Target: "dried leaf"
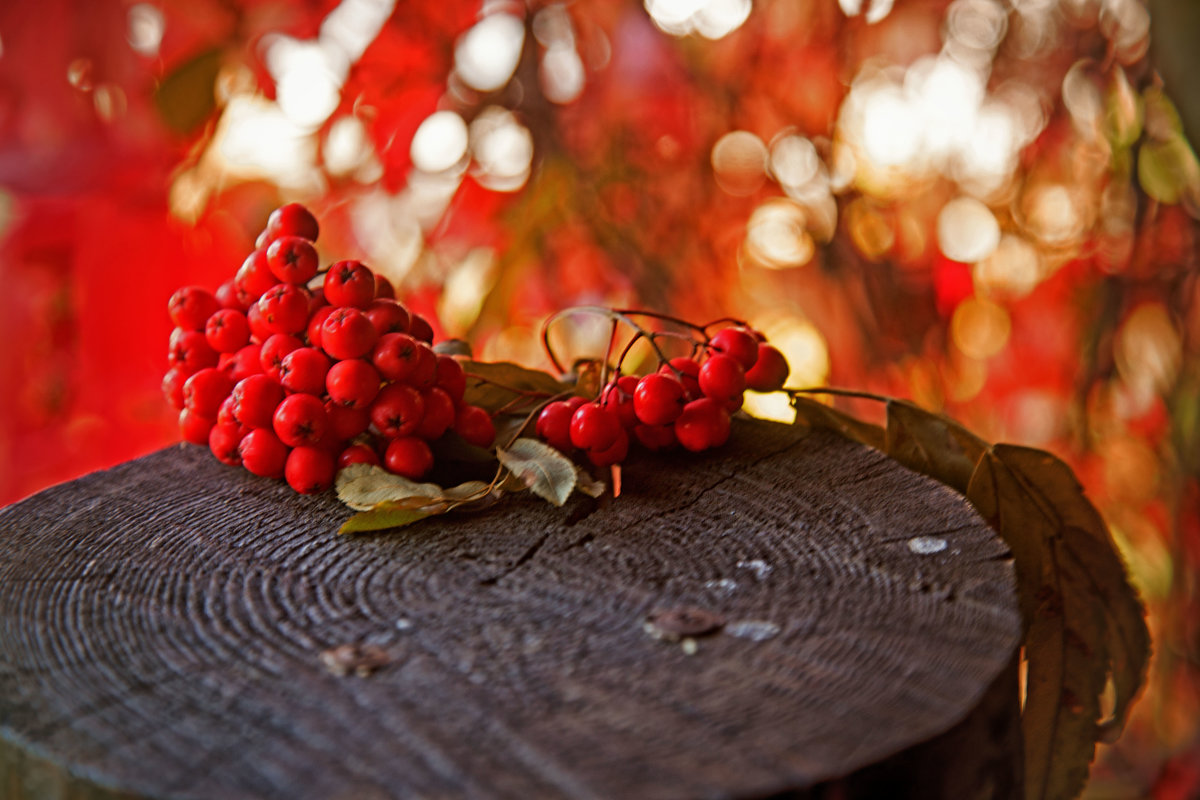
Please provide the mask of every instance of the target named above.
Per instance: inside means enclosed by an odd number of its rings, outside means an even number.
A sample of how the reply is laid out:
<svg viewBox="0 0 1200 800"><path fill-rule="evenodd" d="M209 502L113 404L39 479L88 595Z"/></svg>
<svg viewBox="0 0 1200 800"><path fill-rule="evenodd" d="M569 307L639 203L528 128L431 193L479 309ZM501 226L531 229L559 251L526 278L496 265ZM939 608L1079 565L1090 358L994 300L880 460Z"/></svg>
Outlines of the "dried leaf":
<svg viewBox="0 0 1200 800"><path fill-rule="evenodd" d="M892 458L911 469L934 478L964 494L976 467L988 444L956 422L944 416L931 413L909 402L890 398L887 402L887 416L885 452Z"/></svg>
<svg viewBox="0 0 1200 800"><path fill-rule="evenodd" d="M598 498L606 491L607 487L603 481L594 478L583 468L576 465L576 489L586 495L593 498Z"/></svg>
<svg viewBox="0 0 1200 800"><path fill-rule="evenodd" d="M807 424L810 428L832 430L852 440L862 443L885 452L885 431L878 426L863 422L844 412L801 395L793 395L792 404L796 411L796 424Z"/></svg>
<svg viewBox="0 0 1200 800"><path fill-rule="evenodd" d="M464 360L462 365L467 378L464 402L482 407L491 412L507 407L515 401L530 396L549 397L570 390L570 386L560 381L548 373L523 367L509 362L499 362L489 363Z"/></svg>
<svg viewBox="0 0 1200 800"><path fill-rule="evenodd" d="M540 441L529 438L519 438L507 449L497 449L497 456L502 464L528 488L536 494L557 506L563 505L576 486L577 477L575 464L556 449Z"/></svg>
<svg viewBox="0 0 1200 800"><path fill-rule="evenodd" d="M370 532L401 527L411 524L446 510L445 504L439 504L435 498L419 498L426 502L419 507L411 507L408 501L385 501L368 510L356 514L344 523L339 530L339 534Z"/></svg>
<svg viewBox="0 0 1200 800"><path fill-rule="evenodd" d="M336 487L339 499L348 506L359 511L369 510L386 501L397 501L410 497L436 498L443 496L444 491L440 486L430 483L418 483L389 472L378 466L369 464L352 464L339 471L336 480Z"/></svg>

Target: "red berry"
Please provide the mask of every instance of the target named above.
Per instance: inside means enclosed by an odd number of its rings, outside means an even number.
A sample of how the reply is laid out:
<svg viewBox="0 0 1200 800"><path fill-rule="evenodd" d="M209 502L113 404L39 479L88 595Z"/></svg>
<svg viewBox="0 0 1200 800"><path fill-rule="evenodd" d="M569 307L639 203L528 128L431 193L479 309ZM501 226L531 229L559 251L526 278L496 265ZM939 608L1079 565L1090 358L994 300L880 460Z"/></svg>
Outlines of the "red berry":
<svg viewBox="0 0 1200 800"><path fill-rule="evenodd" d="M406 380L416 368L418 361L418 341L408 335L401 333L388 333L381 336L373 348L371 356L372 362L383 377L388 380L397 381Z"/></svg>
<svg viewBox="0 0 1200 800"><path fill-rule="evenodd" d="M420 424L424 411L424 401L420 392L411 386L404 384L389 384L381 389L369 409L370 421L382 435L388 438L394 438L412 435Z"/></svg>
<svg viewBox="0 0 1200 800"><path fill-rule="evenodd" d="M343 260L330 265L325 277L323 287L325 296L329 303L335 306L346 306L365 309L375 297L375 278L370 269L360 262L352 260Z"/></svg>
<svg viewBox="0 0 1200 800"><path fill-rule="evenodd" d="M238 422L253 428L268 428L272 427L275 410L284 397L284 390L277 382L264 374L250 375L235 384L231 395L234 399L233 413Z"/></svg>
<svg viewBox="0 0 1200 800"><path fill-rule="evenodd" d="M241 440L238 450L243 466L252 473L263 477L276 478L283 476L288 452L287 446L268 428L258 428L246 434Z"/></svg>
<svg viewBox="0 0 1200 800"><path fill-rule="evenodd" d="M260 362L264 373L276 381L280 380L283 359L292 352L303 347L303 342L295 336L280 333L269 336L262 344L260 351Z"/></svg>
<svg viewBox="0 0 1200 800"><path fill-rule="evenodd" d="M599 467L607 466L622 462L628 454L629 442L629 435L623 427L619 431L616 439L610 447L599 451L588 451L587 455L592 464Z"/></svg>
<svg viewBox="0 0 1200 800"><path fill-rule="evenodd" d="M400 304L393 299L382 299L376 298L365 308L364 313L373 324L380 336L390 333L408 333L410 319L408 311Z"/></svg>
<svg viewBox="0 0 1200 800"><path fill-rule="evenodd" d="M378 299L395 299L395 288L387 278L377 272L375 275L376 285L376 290L375 297Z"/></svg>
<svg viewBox="0 0 1200 800"><path fill-rule="evenodd" d="M574 446L587 451L603 451L612 446L623 429L616 412L593 401L579 407L572 416L570 426L570 441Z"/></svg>
<svg viewBox="0 0 1200 800"><path fill-rule="evenodd" d="M784 386L790 371L786 358L777 348L770 344L763 342L758 344L758 358L754 366L745 375L747 388L761 392L767 392L779 390Z"/></svg>
<svg viewBox="0 0 1200 800"><path fill-rule="evenodd" d="M208 440L209 448L217 459L232 466L239 466L241 462L239 446L244 434L243 429L235 422L218 422L211 429Z"/></svg>
<svg viewBox="0 0 1200 800"><path fill-rule="evenodd" d="M180 366L175 366L167 371L162 381L162 390L168 402L173 408L181 410L184 406L183 388L190 375Z"/></svg>
<svg viewBox="0 0 1200 800"><path fill-rule="evenodd" d="M252 252L245 260L235 276L234 280L238 298L242 305L248 308L264 293L278 282L270 270L265 249L259 248Z"/></svg>
<svg viewBox="0 0 1200 800"><path fill-rule="evenodd" d="M305 288L285 283L275 286L262 295L256 304L267 328L272 333L297 334L305 330L309 317L309 294Z"/></svg>
<svg viewBox="0 0 1200 800"><path fill-rule="evenodd" d="M495 426L490 414L484 408L468 404L462 406L457 412L454 429L467 443L477 447L488 448L495 442Z"/></svg>
<svg viewBox="0 0 1200 800"><path fill-rule="evenodd" d="M570 429L571 419L578 405L573 407L566 401L561 400L548 403L539 414L536 426L536 431L539 437L555 448L563 452L570 452L573 447L570 437Z"/></svg>
<svg viewBox="0 0 1200 800"><path fill-rule="evenodd" d="M273 240L267 249L267 261L269 269L274 276L287 284L304 285L316 275L319 264L316 250L307 239L296 236L282 236Z"/></svg>
<svg viewBox="0 0 1200 800"><path fill-rule="evenodd" d="M728 438L730 430L730 417L728 412L720 402L712 398L705 397L689 402L685 407L683 412L674 424L674 430L679 443L692 452L697 452L723 444Z"/></svg>
<svg viewBox="0 0 1200 800"><path fill-rule="evenodd" d="M408 436L404 436L393 440L389 443L384 455L384 465L386 469L396 474L415 480L421 478L429 472L433 465L433 455L427 443L422 439Z"/></svg>
<svg viewBox="0 0 1200 800"><path fill-rule="evenodd" d="M638 423L634 405L634 394L639 383L637 376L623 375L608 384L601 394L601 402L616 412L624 428L631 428Z"/></svg>
<svg viewBox="0 0 1200 800"><path fill-rule="evenodd" d="M216 311L209 317L205 327L205 336L210 346L219 353L233 353L249 343L250 330L246 315L240 310L225 308Z"/></svg>
<svg viewBox="0 0 1200 800"><path fill-rule="evenodd" d="M425 318L416 314L411 314L409 332L412 336L420 341L427 343L432 343L434 336L433 328Z"/></svg>
<svg viewBox="0 0 1200 800"><path fill-rule="evenodd" d="M332 487L335 471L335 464L333 455L324 449L308 446L298 446L288 454L285 464L284 476L288 484L297 492L303 494L315 494Z"/></svg>
<svg viewBox="0 0 1200 800"><path fill-rule="evenodd" d="M315 445L321 441L328 429L328 422L324 402L318 397L308 394L294 394L287 397L278 405L273 416L273 429L282 442L291 447Z"/></svg>
<svg viewBox="0 0 1200 800"><path fill-rule="evenodd" d="M710 354L722 354L731 356L740 363L744 370L748 370L756 363L758 356L758 340L746 329L731 327L722 329L711 338L708 344L708 350Z"/></svg>
<svg viewBox="0 0 1200 800"><path fill-rule="evenodd" d="M185 408L179 414L179 425L182 438L186 441L194 444L207 445L210 432L215 424L215 419L211 417L206 417L195 413L189 409Z"/></svg>
<svg viewBox="0 0 1200 800"><path fill-rule="evenodd" d="M326 377L331 365L330 359L321 351L312 347L300 347L287 353L280 362L279 371L279 382L287 391L318 395L323 394L326 386Z"/></svg>
<svg viewBox="0 0 1200 800"><path fill-rule="evenodd" d="M229 395L234 385L232 379L223 371L210 367L198 371L187 379L183 387L184 406L196 414L215 420L222 403Z"/></svg>
<svg viewBox="0 0 1200 800"><path fill-rule="evenodd" d="M203 331L207 320L220 306L215 296L207 290L197 286L189 286L178 289L168 300L168 310L171 320L176 327L186 330Z"/></svg>
<svg viewBox="0 0 1200 800"><path fill-rule="evenodd" d="M719 354L709 357L701 367L699 377L700 388L705 396L719 401L730 413L741 407L746 383L744 370L739 362L733 357L728 355Z"/></svg>
<svg viewBox="0 0 1200 800"><path fill-rule="evenodd" d="M378 338L378 334L372 324L358 309L350 307L341 307L334 310L322 323L320 336L322 349L331 356L337 359L354 359L362 357L371 351Z"/></svg>
<svg viewBox="0 0 1200 800"><path fill-rule="evenodd" d="M179 367L190 375L203 368L217 366L219 358L218 353L209 345L205 336L201 331L175 328L169 339L168 358L168 367Z"/></svg>
<svg viewBox="0 0 1200 800"><path fill-rule="evenodd" d="M327 305L322 305L311 311L305 334L309 344L313 347L322 347L321 340L321 328L324 322L336 309L336 307Z"/></svg>
<svg viewBox="0 0 1200 800"><path fill-rule="evenodd" d="M424 411L422 419L415 432L418 437L431 441L439 438L454 424L456 417L455 404L446 391L436 386L422 392L422 397L424 404Z"/></svg>
<svg viewBox="0 0 1200 800"><path fill-rule="evenodd" d="M329 424L329 433L336 440L342 442L350 440L366 431L371 423L370 414L368 408L351 408L329 400L325 406Z"/></svg>
<svg viewBox="0 0 1200 800"><path fill-rule="evenodd" d="M699 385L698 379L700 364L692 358L684 357L676 357L659 367L658 372L676 378L683 384L685 400L698 399L702 394Z"/></svg>
<svg viewBox="0 0 1200 800"><path fill-rule="evenodd" d="M336 461L337 468L342 469L351 464L362 463L376 465L380 464L378 455L372 446L362 443L356 443L348 446L342 450Z"/></svg>
<svg viewBox="0 0 1200 800"><path fill-rule="evenodd" d="M235 279L231 278L221 284L217 289L214 294L221 308L241 311L244 313L246 309L246 305L242 303L238 295Z"/></svg>
<svg viewBox="0 0 1200 800"><path fill-rule="evenodd" d="M329 369L326 377L325 386L332 401L351 408L367 408L379 392L381 381L379 373L371 363L358 359L339 361Z"/></svg>
<svg viewBox="0 0 1200 800"><path fill-rule="evenodd" d="M311 241L316 241L319 233L319 225L314 215L303 205L299 203L290 203L273 210L269 216L264 230L265 238L270 241L286 236L298 236Z"/></svg>
<svg viewBox="0 0 1200 800"><path fill-rule="evenodd" d="M406 379L410 384L419 389L430 388L436 384L437 376L437 355L428 344L418 341L416 349L416 363L413 370Z"/></svg>
<svg viewBox="0 0 1200 800"><path fill-rule="evenodd" d="M466 377L463 369L458 360L451 356L442 354L436 354L436 373L435 382L437 386L445 390L457 407L462 401L466 386Z"/></svg>
<svg viewBox="0 0 1200 800"><path fill-rule="evenodd" d="M678 444L678 440L676 436L673 422L662 425L649 425L639 424L633 428L633 434L642 445L648 449L656 452L672 448Z"/></svg>
<svg viewBox="0 0 1200 800"><path fill-rule="evenodd" d="M250 375L262 373L261 354L262 344L250 344L241 348L235 353L221 356L227 360L221 366L227 372L235 383Z"/></svg>
<svg viewBox="0 0 1200 800"><path fill-rule="evenodd" d="M642 377L637 383L633 398L633 406L637 419L642 423L648 425L658 425L669 424L679 417L686 401L684 385L672 376L661 372L656 372Z"/></svg>

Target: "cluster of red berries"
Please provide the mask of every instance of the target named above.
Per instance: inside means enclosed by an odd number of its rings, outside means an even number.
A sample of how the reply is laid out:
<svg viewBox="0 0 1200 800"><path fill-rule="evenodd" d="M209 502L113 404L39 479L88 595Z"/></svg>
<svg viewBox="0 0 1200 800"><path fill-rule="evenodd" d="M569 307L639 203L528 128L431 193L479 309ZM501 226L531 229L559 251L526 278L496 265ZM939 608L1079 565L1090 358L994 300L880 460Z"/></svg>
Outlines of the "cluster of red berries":
<svg viewBox="0 0 1200 800"><path fill-rule="evenodd" d="M233 277L213 292L194 286L181 288L169 299L168 310L175 327L169 342L169 368L162 383L167 400L180 411L179 425L184 440L209 446L219 460L267 477L283 477L299 493L316 493L331 486L337 469L352 463L372 463L414 480L430 472L434 459L429 443L452 429L470 444L489 448L496 433L488 411L463 402L467 376L455 358L432 350L433 329L427 321L396 300L393 285L357 260L337 261L321 271L313 244L318 234L318 220L301 204L290 204L273 211L255 249Z"/></svg>
<svg viewBox="0 0 1200 800"><path fill-rule="evenodd" d="M633 438L652 451L665 450L679 445L694 453L723 444L729 437L731 414L741 408L745 389L767 392L781 389L790 371L784 355L758 332L741 326L722 328L706 341L699 358L678 357L663 361L657 371L643 376L619 375L606 385L597 399L589 401L579 396L548 403L540 412L536 427L539 437L565 453L579 448L597 467L623 462Z"/></svg>

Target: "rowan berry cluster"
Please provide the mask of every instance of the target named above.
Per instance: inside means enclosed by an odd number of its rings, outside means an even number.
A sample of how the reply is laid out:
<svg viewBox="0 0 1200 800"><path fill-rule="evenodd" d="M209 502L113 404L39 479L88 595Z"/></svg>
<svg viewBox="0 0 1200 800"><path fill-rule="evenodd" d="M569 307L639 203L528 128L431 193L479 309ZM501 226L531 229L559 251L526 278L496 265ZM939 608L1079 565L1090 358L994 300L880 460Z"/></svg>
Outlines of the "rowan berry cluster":
<svg viewBox="0 0 1200 800"><path fill-rule="evenodd" d="M656 371L639 377L620 373L605 385L593 401L578 396L548 403L539 414L536 425L537 434L550 445L568 454L578 449L596 466L606 466L624 461L633 439L652 452L679 446L696 453L723 444L729 437L731 415L742 407L745 389L767 392L781 389L790 371L784 355L755 330L739 325L722 328L703 342L696 355L662 359Z"/></svg>
<svg viewBox="0 0 1200 800"><path fill-rule="evenodd" d="M179 425L184 440L209 446L218 460L266 477L283 477L299 493L315 493L331 486L337 469L352 463L373 463L411 479L423 478L434 465L430 443L452 429L470 444L489 448L496 433L489 412L463 401L467 377L456 359L434 352L432 325L397 301L392 284L360 262L348 259L320 268L314 243L319 231L317 219L299 203L274 210L253 251L234 275L214 292L193 285L179 289L169 300L168 311L174 323L163 390L169 402L180 410Z"/></svg>

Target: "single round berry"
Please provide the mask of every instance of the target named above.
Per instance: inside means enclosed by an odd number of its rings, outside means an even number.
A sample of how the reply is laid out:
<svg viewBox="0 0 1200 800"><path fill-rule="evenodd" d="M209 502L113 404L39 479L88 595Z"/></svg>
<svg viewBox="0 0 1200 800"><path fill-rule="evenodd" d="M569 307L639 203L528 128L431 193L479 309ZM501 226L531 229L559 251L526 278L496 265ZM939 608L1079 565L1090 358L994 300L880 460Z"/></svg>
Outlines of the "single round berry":
<svg viewBox="0 0 1200 800"><path fill-rule="evenodd" d="M411 386L404 384L389 384L382 388L369 408L370 421L385 438L395 438L413 435L420 424L424 413L424 401L420 392Z"/></svg>
<svg viewBox="0 0 1200 800"><path fill-rule="evenodd" d="M332 264L327 271L323 285L324 296L331 305L352 307L364 309L375 299L375 277L369 268L360 262L352 260L344 260Z"/></svg>
<svg viewBox="0 0 1200 800"><path fill-rule="evenodd" d="M388 445L384 455L384 467L391 472L414 480L424 477L433 467L433 454L425 440L416 437L404 436L393 440Z"/></svg>
<svg viewBox="0 0 1200 800"><path fill-rule="evenodd" d="M658 372L675 378L683 384L685 400L697 399L702 396L698 380L700 364L692 358L679 356L671 359L660 367Z"/></svg>
<svg viewBox="0 0 1200 800"><path fill-rule="evenodd" d="M637 383L633 397L633 407L637 420L646 425L660 425L672 423L680 415L686 401L684 385L671 375L657 372L642 377Z"/></svg>
<svg viewBox="0 0 1200 800"><path fill-rule="evenodd" d="M412 374L418 363L418 341L405 333L389 333L381 336L376 343L372 351L371 360L383 378L393 381L404 381Z"/></svg>
<svg viewBox="0 0 1200 800"><path fill-rule="evenodd" d="M700 369L699 382L701 390L705 396L717 400L731 413L741 407L746 383L744 370L740 362L730 355L717 354L707 359Z"/></svg>
<svg viewBox="0 0 1200 800"><path fill-rule="evenodd" d="M249 432L242 439L238 448L243 466L253 474L270 478L278 478L283 476L289 450L273 431L267 428L258 428Z"/></svg>
<svg viewBox="0 0 1200 800"><path fill-rule="evenodd" d="M249 343L250 331L246 315L240 310L226 308L217 310L209 317L205 327L205 336L210 346L219 353L233 353Z"/></svg>
<svg viewBox="0 0 1200 800"><path fill-rule="evenodd" d="M371 352L378 338L378 334L371 322L358 309L350 307L338 307L326 318L321 327L320 339L322 349L331 356L337 359L355 359L360 358Z"/></svg>
<svg viewBox="0 0 1200 800"><path fill-rule="evenodd" d="M335 441L344 442L350 440L366 431L371 423L370 414L368 408L351 408L329 400L326 403L326 412L329 422L329 434Z"/></svg>
<svg viewBox="0 0 1200 800"><path fill-rule="evenodd" d="M219 305L223 309L231 309L245 312L246 306L239 298L234 277L230 278L221 284L214 293Z"/></svg>
<svg viewBox="0 0 1200 800"><path fill-rule="evenodd" d="M601 402L616 412L624 428L629 429L638 423L634 405L634 394L639 383L639 379L632 375L623 375L608 384L601 394Z"/></svg>
<svg viewBox="0 0 1200 800"><path fill-rule="evenodd" d="M226 464L233 466L239 466L241 461L239 446L244 435L243 429L235 422L218 422L211 429L208 440L209 448L216 458Z"/></svg>
<svg viewBox="0 0 1200 800"><path fill-rule="evenodd" d="M628 432L623 428L619 430L617 438L611 446L601 451L587 451L587 457L592 464L598 467L608 466L622 462L627 456L630 442Z"/></svg>
<svg viewBox="0 0 1200 800"><path fill-rule="evenodd" d="M405 307L393 299L384 299L376 298L364 309L364 313L376 329L380 336L390 333L408 333L410 318L409 314Z"/></svg>
<svg viewBox="0 0 1200 800"><path fill-rule="evenodd" d="M232 354L227 354L227 359L222 366L235 383L250 375L262 373L261 354L261 344L248 344Z"/></svg>
<svg viewBox="0 0 1200 800"><path fill-rule="evenodd" d="M187 330L176 327L170 336L168 351L168 366L180 368L190 375L203 368L217 366L220 356L209 344L204 333L198 330Z"/></svg>
<svg viewBox="0 0 1200 800"><path fill-rule="evenodd" d="M339 361L331 366L326 376L325 387L331 400L336 403L352 408L366 409L377 395L381 384L381 379L378 371L371 363L360 359Z"/></svg>
<svg viewBox="0 0 1200 800"><path fill-rule="evenodd" d="M305 288L284 282L273 287L263 294L257 302L259 312L269 331L274 334L298 334L306 329L309 318L309 294Z"/></svg>
<svg viewBox="0 0 1200 800"><path fill-rule="evenodd" d="M740 363L744 370L748 370L756 363L758 356L758 341L752 333L742 328L731 327L719 330L710 340L708 344L708 350L710 354L724 354L732 357Z"/></svg>
<svg viewBox="0 0 1200 800"><path fill-rule="evenodd" d="M754 366L745 375L747 388L755 391L766 392L779 390L784 386L790 371L786 358L775 346L762 341L758 346L758 358Z"/></svg>
<svg viewBox="0 0 1200 800"><path fill-rule="evenodd" d="M319 232L319 225L314 215L303 205L299 203L288 203L274 210L269 216L264 230L265 238L270 241L286 236L298 236L313 242L317 240Z"/></svg>
<svg viewBox="0 0 1200 800"><path fill-rule="evenodd" d="M570 438L570 430L571 418L580 404L571 404L565 400L549 402L539 414L536 426L537 435L553 447L563 452L569 452L574 448Z"/></svg>
<svg viewBox="0 0 1200 800"><path fill-rule="evenodd" d="M264 374L250 375L235 384L231 395L234 399L233 413L238 422L253 428L272 428L274 412L284 397L284 390L277 382Z"/></svg>
<svg viewBox="0 0 1200 800"><path fill-rule="evenodd" d="M454 424L456 417L456 409L453 401L447 392L439 387L433 386L421 393L424 404L424 411L421 422L418 426L415 433L418 437L431 441L438 439Z"/></svg>
<svg viewBox="0 0 1200 800"><path fill-rule="evenodd" d="M412 336L420 341L427 343L432 343L434 336L434 331L431 324L422 316L415 314L411 314L409 332Z"/></svg>
<svg viewBox="0 0 1200 800"><path fill-rule="evenodd" d="M570 441L574 446L586 451L603 451L612 446L623 429L616 412L593 401L579 407L572 416L570 426Z"/></svg>
<svg viewBox="0 0 1200 800"><path fill-rule="evenodd" d="M162 382L162 391L169 404L178 411L184 408L183 386L190 376L181 366L174 366L165 373Z"/></svg>
<svg viewBox="0 0 1200 800"><path fill-rule="evenodd" d="M282 236L271 242L267 249L267 261L269 269L274 276L287 284L304 285L316 275L319 264L316 250L307 239L297 236Z"/></svg>
<svg viewBox="0 0 1200 800"><path fill-rule="evenodd" d="M283 443L291 447L309 446L318 444L328 431L328 422L324 402L315 395L305 394L294 394L286 397L278 406L273 416L273 430Z"/></svg>
<svg viewBox="0 0 1200 800"><path fill-rule="evenodd" d="M427 343L418 341L416 351L416 363L413 370L406 379L410 384L419 389L426 389L435 385L437 380L437 355Z"/></svg>
<svg viewBox="0 0 1200 800"><path fill-rule="evenodd" d="M183 387L184 406L194 413L204 417L215 419L222 403L229 395L234 385L233 381L224 371L210 367L198 371L188 378Z"/></svg>
<svg viewBox="0 0 1200 800"><path fill-rule="evenodd" d="M250 307L264 293L279 282L271 272L267 260L266 250L261 248L252 252L245 260L235 276L234 281L238 299L244 307Z"/></svg>
<svg viewBox="0 0 1200 800"><path fill-rule="evenodd" d="M332 486L335 472L335 464L333 455L324 449L308 446L298 446L288 454L285 464L284 476L288 484L297 492L303 494L314 494L324 491Z"/></svg>
<svg viewBox="0 0 1200 800"><path fill-rule="evenodd" d="M436 354L436 371L435 384L446 391L456 406L462 402L466 386L466 378L464 370L458 360L451 356L442 354Z"/></svg>
<svg viewBox="0 0 1200 800"><path fill-rule="evenodd" d="M455 432L467 443L476 447L489 448L495 442L495 427L491 416L485 408L468 404L460 407L457 413L454 425Z"/></svg>
<svg viewBox="0 0 1200 800"><path fill-rule="evenodd" d="M206 417L195 413L189 409L185 408L179 414L179 425L182 438L189 443L207 445L210 432L215 424L215 419L211 417Z"/></svg>
<svg viewBox="0 0 1200 800"><path fill-rule="evenodd" d="M357 443L348 446L341 451L336 460L336 467L340 470L352 464L361 463L376 465L380 463L378 454L370 445L363 443Z"/></svg>
<svg viewBox="0 0 1200 800"><path fill-rule="evenodd" d="M705 397L689 402L685 407L683 412L674 424L675 435L682 446L693 452L698 452L723 444L728 438L730 430L730 417L728 412L720 402L712 398Z"/></svg>
<svg viewBox="0 0 1200 800"><path fill-rule="evenodd" d="M280 362L279 371L279 381L287 391L319 395L325 392L326 385L326 376L333 362L321 351L312 347L300 347L287 353Z"/></svg>
<svg viewBox="0 0 1200 800"><path fill-rule="evenodd" d="M209 317L220 308L217 298L206 289L196 286L189 286L178 289L168 300L168 312L171 320L176 327L187 330L202 331Z"/></svg>
<svg viewBox="0 0 1200 800"><path fill-rule="evenodd" d="M304 346L302 341L293 335L280 333L271 335L262 343L260 351L260 362L264 373L275 381L280 381L283 361L288 354Z"/></svg>

